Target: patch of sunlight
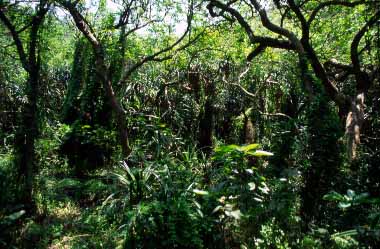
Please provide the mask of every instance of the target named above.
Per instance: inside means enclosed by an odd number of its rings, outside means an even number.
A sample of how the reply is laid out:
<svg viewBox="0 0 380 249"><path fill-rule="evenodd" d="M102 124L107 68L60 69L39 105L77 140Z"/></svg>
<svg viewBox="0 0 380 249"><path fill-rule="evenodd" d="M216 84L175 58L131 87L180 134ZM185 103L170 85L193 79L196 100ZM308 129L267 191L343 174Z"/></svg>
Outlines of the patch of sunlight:
<svg viewBox="0 0 380 249"><path fill-rule="evenodd" d="M52 215L59 219L64 219L62 220L68 219L79 216L80 214L80 210L78 206L71 202L66 202L62 207L58 207L53 210L52 211Z"/></svg>
<svg viewBox="0 0 380 249"><path fill-rule="evenodd" d="M61 239L63 240L58 241L55 243L49 246L48 249L68 249L72 248L72 242L75 240L81 239L91 236L88 234L80 234L82 235L69 236L65 236Z"/></svg>

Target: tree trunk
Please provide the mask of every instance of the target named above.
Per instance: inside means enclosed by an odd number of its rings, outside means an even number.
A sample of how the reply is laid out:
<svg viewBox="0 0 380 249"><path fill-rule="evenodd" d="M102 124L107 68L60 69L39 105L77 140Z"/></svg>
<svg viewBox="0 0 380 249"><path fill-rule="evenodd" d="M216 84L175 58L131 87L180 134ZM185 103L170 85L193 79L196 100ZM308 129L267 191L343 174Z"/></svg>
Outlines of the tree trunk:
<svg viewBox="0 0 380 249"><path fill-rule="evenodd" d="M357 146L360 142L360 134L362 125L364 121L364 93L362 92L358 94L357 94L356 98L352 100L351 104L351 108L347 116L346 121L346 128L347 142L349 157L351 159L356 159L356 154Z"/></svg>
<svg viewBox="0 0 380 249"><path fill-rule="evenodd" d="M25 105L22 114L22 118L19 131L16 137L15 145L17 158L16 162L18 165L18 174L20 178L22 187L21 194L21 201L27 209L33 212L34 206L32 195L33 195L33 183L35 167L35 141L38 134L37 115L38 86L39 80L39 65L32 65L29 77L27 89L27 93L26 93L28 101Z"/></svg>
<svg viewBox="0 0 380 249"><path fill-rule="evenodd" d="M126 124L126 116L124 110L118 101L113 90L112 84L110 79L108 73L109 72L105 63L103 54L100 48L95 52L96 60L96 69L98 76L102 80L104 88L105 89L107 98L110 105L115 116L115 119L119 135L119 141L122 150L122 154L125 160L130 154L131 150L129 145L128 130Z"/></svg>
<svg viewBox="0 0 380 249"><path fill-rule="evenodd" d="M244 143L247 144L252 144L255 140L255 134L256 136L255 128L252 122L250 117L245 115L244 120Z"/></svg>
<svg viewBox="0 0 380 249"><path fill-rule="evenodd" d="M30 34L29 48L28 65L27 70L29 79L28 80L27 89L26 93L28 102L25 105L22 115L22 119L18 136L15 142L15 146L18 153L17 157L17 162L19 166L19 175L22 181L21 183L23 188L21 196L21 200L25 207L32 213L35 211L35 207L33 199L33 184L36 164L35 157L35 141L38 135L37 105L39 94L40 66L40 59L38 49L38 32L44 16L46 13L47 9L42 9L40 13L33 18Z"/></svg>

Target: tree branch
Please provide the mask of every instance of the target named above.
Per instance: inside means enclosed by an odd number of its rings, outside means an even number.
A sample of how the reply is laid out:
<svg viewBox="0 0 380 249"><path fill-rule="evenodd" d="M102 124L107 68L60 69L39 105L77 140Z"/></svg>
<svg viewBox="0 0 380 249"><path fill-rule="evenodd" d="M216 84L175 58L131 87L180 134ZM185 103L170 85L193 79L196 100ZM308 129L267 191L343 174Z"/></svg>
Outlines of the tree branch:
<svg viewBox="0 0 380 249"><path fill-rule="evenodd" d="M248 55L247 60L249 61L253 60L256 56L262 52L268 47L279 48L289 50L294 50L295 46L290 42L286 40L277 39L269 37L255 36L253 31L248 23L240 13L235 9L226 4L224 4L219 1L215 0L211 0L207 7L212 17L218 16L213 10L214 6L222 10L227 12L234 17L245 31L248 36L249 40L251 44L259 44L259 46L255 49Z"/></svg>
<svg viewBox="0 0 380 249"><path fill-rule="evenodd" d="M102 50L101 45L98 39L93 31L91 27L81 13L76 9L75 5L68 1L59 1L62 6L69 11L74 20L75 23L79 30L84 34L87 39L92 45L99 54L100 51L98 50Z"/></svg>
<svg viewBox="0 0 380 249"><path fill-rule="evenodd" d="M207 6L207 10L208 9L211 16L214 17L219 16L213 11L213 7L216 7L231 14L238 22L245 31L251 43L254 43L255 37L253 32L250 26L246 21L242 15L235 9L219 1L215 0L211 0Z"/></svg>
<svg viewBox="0 0 380 249"><path fill-rule="evenodd" d="M351 50L350 48L352 65L353 67L355 72L359 72L360 70L360 64L358 48L360 41L369 28L375 24L379 19L380 21L380 10L378 10L367 22L356 34L351 44Z"/></svg>
<svg viewBox="0 0 380 249"><path fill-rule="evenodd" d="M0 19L10 32L16 46L20 60L24 69L25 69L28 73L30 69L28 63L27 57L21 40L17 31L16 30L15 26L12 24L6 16L2 9L0 7Z"/></svg>
<svg viewBox="0 0 380 249"><path fill-rule="evenodd" d="M302 13L300 8L296 4L294 1L295 0L288 0L289 5L291 9L296 15L301 24L302 33L302 37L301 40L309 40L309 25L306 20L306 19Z"/></svg>
<svg viewBox="0 0 380 249"><path fill-rule="evenodd" d="M369 28L375 24L379 19L380 21L380 10L378 10L367 22L356 34L351 44L351 50L350 48L351 56L351 60L357 83L356 89L361 92L367 91L370 87L372 83L370 80L369 75L365 72L361 70L360 60L359 55L358 49L360 41Z"/></svg>
<svg viewBox="0 0 380 249"><path fill-rule="evenodd" d="M265 28L266 27L269 30L277 34L284 36L289 39L292 44L294 45L296 50L300 53L304 53L304 49L301 43L294 33L271 22L269 19L265 10L260 4L258 1L254 0L250 0L250 1L256 10L258 12L261 19L261 22Z"/></svg>
<svg viewBox="0 0 380 249"><path fill-rule="evenodd" d="M146 63L150 61L163 61L171 58L171 56L167 56L160 58L157 57L161 55L163 55L162 54L171 50L175 47L182 42L182 40L186 37L189 32L191 28L191 22L193 13L192 12L192 8L193 6L189 7L191 8L190 13L187 19L187 27L185 31L175 42L168 46L150 55L146 56L141 60L133 65L131 68L124 72L120 80L119 81L120 84L123 84L132 74L134 72L139 68Z"/></svg>

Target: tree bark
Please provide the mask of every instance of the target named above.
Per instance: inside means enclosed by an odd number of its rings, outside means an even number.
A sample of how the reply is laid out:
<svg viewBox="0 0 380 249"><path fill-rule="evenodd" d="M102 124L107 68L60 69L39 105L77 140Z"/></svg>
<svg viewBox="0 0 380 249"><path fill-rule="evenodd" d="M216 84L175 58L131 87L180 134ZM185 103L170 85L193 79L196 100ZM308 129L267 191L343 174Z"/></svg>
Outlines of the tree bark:
<svg viewBox="0 0 380 249"><path fill-rule="evenodd" d="M28 82L28 88L27 95L28 103L25 104L22 116L22 122L15 143L18 167L21 184L24 188L21 192L21 201L27 209L32 210L34 209L33 194L33 185L36 162L35 161L35 141L38 135L37 114L38 89L39 77L39 67L32 66L37 71L31 71Z"/></svg>

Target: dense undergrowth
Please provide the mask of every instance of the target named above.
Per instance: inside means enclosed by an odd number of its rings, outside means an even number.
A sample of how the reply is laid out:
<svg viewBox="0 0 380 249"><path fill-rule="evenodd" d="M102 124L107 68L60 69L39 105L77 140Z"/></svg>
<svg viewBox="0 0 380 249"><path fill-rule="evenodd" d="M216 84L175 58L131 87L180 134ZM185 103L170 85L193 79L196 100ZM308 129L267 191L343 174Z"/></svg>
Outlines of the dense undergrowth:
<svg viewBox="0 0 380 249"><path fill-rule="evenodd" d="M63 125L51 129L50 135L39 141L40 172L36 177L36 187L35 198L38 212L29 218L11 202L15 200L18 187L12 184L12 157L8 154L2 154L1 169L2 194L1 245L8 248L211 248L359 248L377 244L379 213L371 211L379 203L378 199L369 198L366 194L356 195L351 189L345 196L335 192L326 196L326 202L331 200L331 207L339 218L334 225L314 226L309 233L303 231L299 212L300 204L297 186L300 181L300 172L289 169L281 178L274 177L268 159L274 154L260 150L259 144L217 146L210 159L175 135L163 124L156 120L140 125L148 126L154 137L149 143L137 140L135 149L128 162L121 162L114 158L107 168L91 170L78 178L75 168L70 167L65 159L58 155L60 142L70 130ZM338 227L348 227L348 223L357 229L342 231ZM364 217L363 209L370 214L370 218ZM354 222L350 216L360 214Z"/></svg>

